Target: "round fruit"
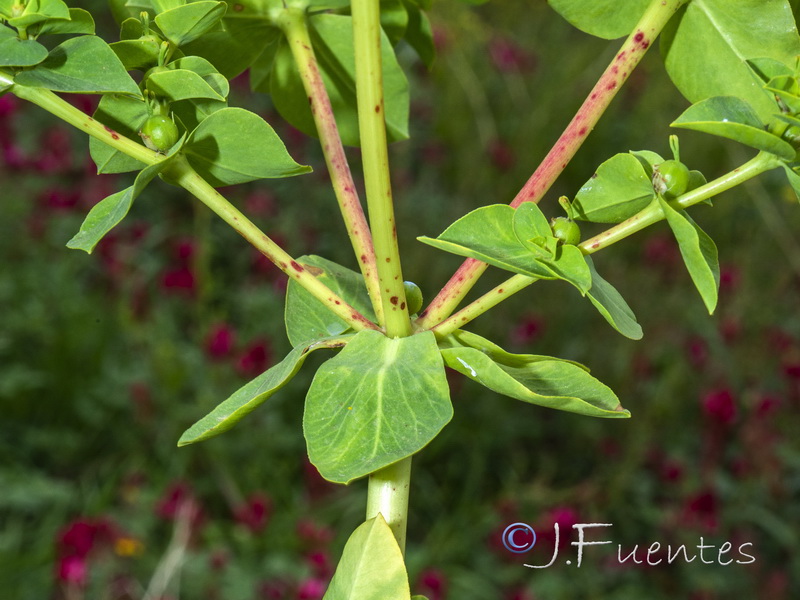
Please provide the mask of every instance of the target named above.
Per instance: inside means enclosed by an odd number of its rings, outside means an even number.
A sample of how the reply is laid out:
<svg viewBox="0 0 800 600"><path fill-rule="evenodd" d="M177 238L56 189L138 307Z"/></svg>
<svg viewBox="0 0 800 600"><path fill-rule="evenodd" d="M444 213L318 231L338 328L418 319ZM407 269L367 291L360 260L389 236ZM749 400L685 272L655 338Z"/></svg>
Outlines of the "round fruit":
<svg viewBox="0 0 800 600"><path fill-rule="evenodd" d="M676 198L686 192L688 185L690 176L688 168L681 162L674 160L667 160L654 166L652 182L656 192L668 199Z"/></svg>
<svg viewBox="0 0 800 600"><path fill-rule="evenodd" d="M566 244L579 244L581 237L580 227L572 220L565 217L559 217L552 220L551 223L553 234L557 239Z"/></svg>
<svg viewBox="0 0 800 600"><path fill-rule="evenodd" d="M404 288L408 310L409 314L416 314L422 308L423 302L423 298L421 290L417 284L409 281L404 281Z"/></svg>
<svg viewBox="0 0 800 600"><path fill-rule="evenodd" d="M159 152L165 152L171 148L178 140L179 134L177 127L173 121L168 117L156 114L149 117L145 122L139 134L146 146L152 150Z"/></svg>

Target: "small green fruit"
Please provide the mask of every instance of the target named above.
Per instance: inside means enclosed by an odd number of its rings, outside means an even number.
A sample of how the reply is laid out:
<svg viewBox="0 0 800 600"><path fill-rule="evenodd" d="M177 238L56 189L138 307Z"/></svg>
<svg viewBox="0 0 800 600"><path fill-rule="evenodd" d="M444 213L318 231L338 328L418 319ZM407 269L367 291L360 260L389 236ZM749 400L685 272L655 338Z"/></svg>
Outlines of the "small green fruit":
<svg viewBox="0 0 800 600"><path fill-rule="evenodd" d="M685 193L689 184L690 174L688 168L681 162L674 160L667 160L654 166L652 182L656 192L668 199L673 199L678 197Z"/></svg>
<svg viewBox="0 0 800 600"><path fill-rule="evenodd" d="M409 281L404 281L404 290L409 314L416 314L421 310L423 303L423 298L421 290L417 284Z"/></svg>
<svg viewBox="0 0 800 600"><path fill-rule="evenodd" d="M159 152L166 152L178 141L179 133L176 125L170 118L163 115L154 114L146 120L139 134L146 146L152 150Z"/></svg>
<svg viewBox="0 0 800 600"><path fill-rule="evenodd" d="M554 236L564 244L570 244L574 245L579 243L581 238L581 234L579 226L571 219L564 217L559 217L551 220L551 226Z"/></svg>

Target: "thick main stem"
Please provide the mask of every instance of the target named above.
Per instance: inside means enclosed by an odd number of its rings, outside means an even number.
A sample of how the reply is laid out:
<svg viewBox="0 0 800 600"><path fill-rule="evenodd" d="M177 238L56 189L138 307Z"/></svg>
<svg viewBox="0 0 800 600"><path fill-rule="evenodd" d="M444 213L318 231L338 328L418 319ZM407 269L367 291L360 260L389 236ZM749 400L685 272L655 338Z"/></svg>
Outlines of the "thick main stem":
<svg viewBox="0 0 800 600"><path fill-rule="evenodd" d="M326 286L288 254L192 169L185 159L179 158L171 165L164 172L204 203L285 273L292 278L357 331L365 329L378 329L375 325ZM12 92L19 97L35 104L97 139L147 165L152 165L164 160L164 156L155 152L96 121L49 90L14 85ZM0 84L14 81L9 75L0 70Z"/></svg>
<svg viewBox="0 0 800 600"><path fill-rule="evenodd" d="M378 322L383 322L383 308L380 297L380 284L371 234L352 176L339 133L332 106L321 75L308 31L306 12L303 8L287 8L280 13L277 23L285 34L300 74L308 98L333 188L351 243L356 255Z"/></svg>
<svg viewBox="0 0 800 600"><path fill-rule="evenodd" d="M386 333L388 337L403 337L411 334L412 330L406 303L396 232L389 167L382 79L381 48L380 0L353 0L352 5L359 126L369 214L375 249ZM410 457L370 475L368 491L366 518L371 519L380 513L392 530L402 551L405 545L410 481L411 461Z"/></svg>
<svg viewBox="0 0 800 600"><path fill-rule="evenodd" d="M696 189L681 196L671 203L676 209L684 209L709 199L764 172L781 166L781 161L774 156L762 152L740 167ZM539 279L523 275L517 274L503 282L453 315L433 327L432 331L438 336L446 336L479 316L516 293L526 288ZM630 218L577 245L585 255L592 254L617 242L665 218L662 209L656 201Z"/></svg>
<svg viewBox="0 0 800 600"><path fill-rule="evenodd" d="M380 0L352 0L358 115L368 209L375 250L386 334L390 337L404 337L412 332L406 303L396 230L389 166L386 128L385 124L381 53Z"/></svg>
<svg viewBox="0 0 800 600"><path fill-rule="evenodd" d="M574 117L542 162L513 200L511 206L516 207L525 201L539 202L574 156L633 70L671 17L687 0L652 0L644 14L587 97ZM416 329L425 329L449 316L478 280L488 266L484 263L470 258L463 263L436 297L420 316L415 325Z"/></svg>

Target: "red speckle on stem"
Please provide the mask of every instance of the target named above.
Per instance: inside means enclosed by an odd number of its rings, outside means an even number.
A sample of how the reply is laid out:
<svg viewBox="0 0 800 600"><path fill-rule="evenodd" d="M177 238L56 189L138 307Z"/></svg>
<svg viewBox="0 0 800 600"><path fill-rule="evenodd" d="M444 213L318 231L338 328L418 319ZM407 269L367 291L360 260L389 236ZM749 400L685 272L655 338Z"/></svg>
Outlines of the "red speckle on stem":
<svg viewBox="0 0 800 600"><path fill-rule="evenodd" d="M580 129L579 134L580 136L584 136L587 134L588 128L586 127L584 127Z"/></svg>
<svg viewBox="0 0 800 600"><path fill-rule="evenodd" d="M627 52L623 51L621 52L620 52L616 59L618 61L619 61L623 60Z"/></svg>
<svg viewBox="0 0 800 600"><path fill-rule="evenodd" d="M401 311L402 310L405 310L406 307L406 303L404 302L402 302L400 306Z"/></svg>
<svg viewBox="0 0 800 600"><path fill-rule="evenodd" d="M341 305L341 302L338 300L334 300L334 303L337 305Z"/></svg>
<svg viewBox="0 0 800 600"><path fill-rule="evenodd" d="M503 288L499 288L501 289L498 289L497 293L501 294L504 293L504 289Z"/></svg>
<svg viewBox="0 0 800 600"><path fill-rule="evenodd" d="M590 99L593 100L597 99L598 94L596 92L591 94Z"/></svg>
<svg viewBox="0 0 800 600"><path fill-rule="evenodd" d="M390 263L391 262L391 258L390 257L386 257L385 261L386 263Z"/></svg>
<svg viewBox="0 0 800 600"><path fill-rule="evenodd" d="M121 138L120 137L119 134L109 127L105 125L104 126L105 130L110 133L113 139L117 140Z"/></svg>
<svg viewBox="0 0 800 600"><path fill-rule="evenodd" d="M300 264L295 261L291 261L291 266L295 271L299 272L303 272L305 270L304 269Z"/></svg>
<svg viewBox="0 0 800 600"><path fill-rule="evenodd" d="M360 257L360 259L362 263L366 263L367 262L367 258L366 254L362 254Z"/></svg>
<svg viewBox="0 0 800 600"><path fill-rule="evenodd" d="M374 109L376 114L379 113L380 113L381 107L380 109L380 105L376 105Z"/></svg>
<svg viewBox="0 0 800 600"><path fill-rule="evenodd" d="M595 249L597 249L599 246L599 242L596 242L592 244L592 248Z"/></svg>
<svg viewBox="0 0 800 600"><path fill-rule="evenodd" d="M616 88L617 87L617 83L614 81L613 81L608 84L606 89L608 90L612 90Z"/></svg>
<svg viewBox="0 0 800 600"><path fill-rule="evenodd" d="M644 38L644 34L642 31L638 31L634 37L634 41L637 43L641 43Z"/></svg>
<svg viewBox="0 0 800 600"><path fill-rule="evenodd" d="M390 299L390 303L393 305L397 305L399 300L397 296L392 296Z"/></svg>
<svg viewBox="0 0 800 600"><path fill-rule="evenodd" d="M615 65L612 69L612 72L616 74L619 72L619 68Z"/></svg>

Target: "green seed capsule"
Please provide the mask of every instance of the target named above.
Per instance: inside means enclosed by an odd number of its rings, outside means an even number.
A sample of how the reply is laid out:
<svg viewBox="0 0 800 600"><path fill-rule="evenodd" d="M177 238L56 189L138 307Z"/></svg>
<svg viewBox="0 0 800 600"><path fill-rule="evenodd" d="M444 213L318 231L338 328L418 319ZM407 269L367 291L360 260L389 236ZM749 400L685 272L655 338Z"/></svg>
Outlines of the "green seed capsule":
<svg viewBox="0 0 800 600"><path fill-rule="evenodd" d="M551 220L551 226L554 236L564 244L570 244L574 245L579 243L581 238L581 234L579 226L572 220L565 217L559 217Z"/></svg>
<svg viewBox="0 0 800 600"><path fill-rule="evenodd" d="M409 281L404 281L404 288L408 310L409 314L417 314L422 307L423 303L423 298L421 290L417 284Z"/></svg>
<svg viewBox="0 0 800 600"><path fill-rule="evenodd" d="M654 169L652 181L656 192L668 199L673 199L685 193L689 184L690 174L688 168L681 162L674 160L667 160L657 165L654 165Z"/></svg>
<svg viewBox="0 0 800 600"><path fill-rule="evenodd" d="M178 140L179 134L177 127L173 121L168 117L156 114L149 117L145 122L139 134L146 146L152 150L163 153L170 149Z"/></svg>

